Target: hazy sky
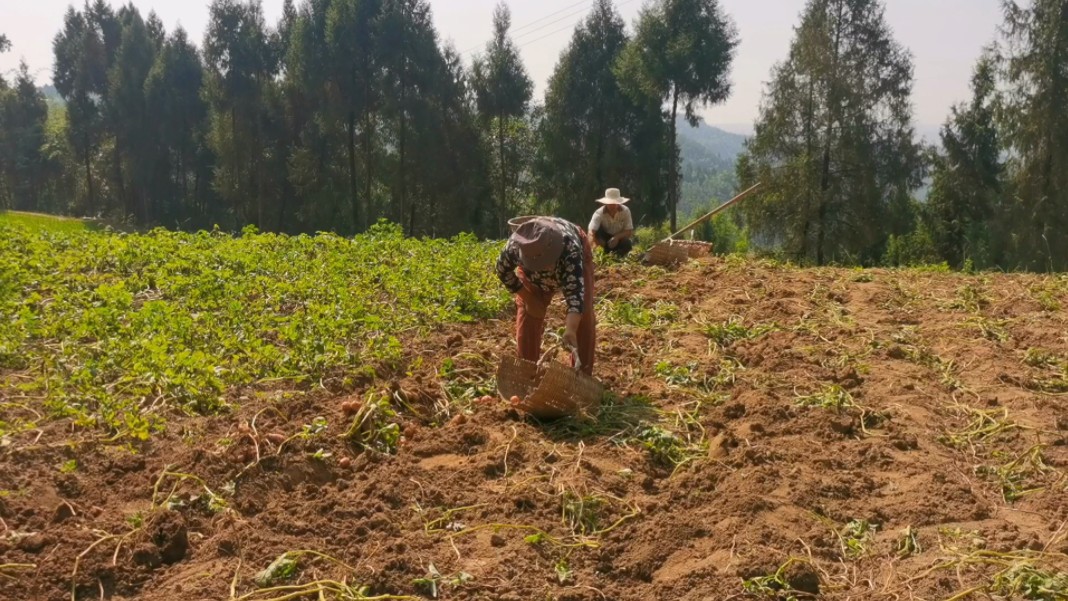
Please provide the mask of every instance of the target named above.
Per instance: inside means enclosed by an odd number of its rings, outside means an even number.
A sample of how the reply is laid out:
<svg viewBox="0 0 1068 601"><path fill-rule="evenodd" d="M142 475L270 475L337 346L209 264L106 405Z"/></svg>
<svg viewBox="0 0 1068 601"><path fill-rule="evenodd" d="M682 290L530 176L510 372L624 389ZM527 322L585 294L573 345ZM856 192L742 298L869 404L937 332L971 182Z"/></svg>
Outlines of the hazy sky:
<svg viewBox="0 0 1068 601"><path fill-rule="evenodd" d="M928 127L943 122L951 104L967 99L970 73L981 48L993 40L1001 20L1000 0L887 0L887 18L898 41L913 52L915 68L914 103L917 123ZM742 38L732 72L733 93L728 102L705 111L707 121L736 130L746 130L756 116L764 84L768 79L772 65L785 58L804 0L721 0L721 4L734 20ZM513 34L537 88L538 99L562 49L566 46L575 24L586 14L593 0L508 0L513 12ZM9 74L24 57L41 84L50 81L52 60L51 42L60 27L70 0L0 0L0 30L10 38L14 48L0 57L0 73ZM439 34L466 54L482 47L490 35L492 10L497 0L430 0ZM193 39L201 41L206 24L208 0L133 0L144 14L155 9L169 30L180 24L187 29ZM646 0L614 0L629 26ZM265 15L272 24L279 17L283 0L264 0Z"/></svg>

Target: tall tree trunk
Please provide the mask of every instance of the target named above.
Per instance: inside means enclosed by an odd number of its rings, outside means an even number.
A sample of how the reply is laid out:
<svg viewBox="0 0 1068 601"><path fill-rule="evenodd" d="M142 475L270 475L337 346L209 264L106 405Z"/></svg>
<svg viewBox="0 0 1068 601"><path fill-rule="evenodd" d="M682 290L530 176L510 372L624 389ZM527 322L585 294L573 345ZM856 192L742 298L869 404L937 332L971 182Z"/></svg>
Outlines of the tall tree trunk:
<svg viewBox="0 0 1068 601"><path fill-rule="evenodd" d="M1053 142L1051 133L1047 133L1046 146L1046 156L1043 162L1041 187L1043 191L1041 204L1054 205L1045 207L1039 220L1040 235L1043 241L1043 245L1047 261L1039 269L1045 268L1051 273L1058 268L1059 261L1056 261L1048 238L1051 222L1051 211L1057 211L1055 204L1058 197L1054 180L1053 170L1054 162Z"/></svg>
<svg viewBox="0 0 1068 601"><path fill-rule="evenodd" d="M5 174L7 169L1 162L0 165L0 208L9 208L13 206L13 200L9 192L8 193L9 187Z"/></svg>
<svg viewBox="0 0 1068 601"><path fill-rule="evenodd" d="M508 204L506 199L507 189L507 179L505 173L505 116L502 111L498 115L498 131L499 165L500 187L499 193L498 228L503 228L503 223L508 212Z"/></svg>
<svg viewBox="0 0 1068 601"><path fill-rule="evenodd" d="M231 141L234 151L234 155L231 169L229 174L230 182L226 182L232 186L235 194L240 185L240 179L239 166L242 162L236 133L236 106L231 104ZM230 208L234 209L234 214L239 216L244 213L245 208L241 206L236 206L240 201L235 197L226 200L236 204ZM220 162L224 160L220 155Z"/></svg>
<svg viewBox="0 0 1068 601"><path fill-rule="evenodd" d="M283 175L281 196L278 208L278 227L280 232L291 234L298 232L303 225L298 224L296 219L287 222L286 218L288 214L290 202L296 200L296 191L290 178L288 170L288 160L287 163L287 170ZM285 129L285 143L283 147L286 159L292 156L294 147L296 146L291 129Z"/></svg>
<svg viewBox="0 0 1068 601"><path fill-rule="evenodd" d="M824 248L826 227L827 203L826 197L830 186L830 144L829 140L825 145L822 160L822 169L819 201L818 208L817 221L818 225L816 246L817 256L817 265L821 266L824 265ZM828 124L828 136L830 133L830 124Z"/></svg>
<svg viewBox="0 0 1068 601"><path fill-rule="evenodd" d="M188 179L188 170L186 165L185 150L183 149L179 152L178 161L178 165L180 182L181 196L181 205L182 209L181 213L184 215L185 208L192 206L189 196Z"/></svg>
<svg viewBox="0 0 1068 601"><path fill-rule="evenodd" d="M355 111L350 109L348 117L348 150L350 197L352 216L352 221L353 233L357 233L360 229L357 185L356 164L356 154L355 145L356 135L355 131L356 119Z"/></svg>
<svg viewBox="0 0 1068 601"><path fill-rule="evenodd" d="M91 151L88 134L84 135L85 151L84 162L85 168L88 198L88 215L93 216L96 209L96 203L91 166Z"/></svg>
<svg viewBox="0 0 1068 601"><path fill-rule="evenodd" d="M594 166L593 170L594 182L592 189L586 190L587 189L576 190L576 192L586 193L587 192L594 193L599 189L603 190L608 185L605 179L604 168L603 170L606 139L606 134L602 116L604 115L603 103L598 101L595 111L596 126L594 158ZM619 186L620 182L613 182L613 185ZM584 206L580 203L578 207Z"/></svg>
<svg viewBox="0 0 1068 601"><path fill-rule="evenodd" d="M373 203L372 193L374 164L373 133L373 117L370 111L366 109L364 119L364 174L364 197L367 208L367 218L368 224L375 216L371 208Z"/></svg>
<svg viewBox="0 0 1068 601"><path fill-rule="evenodd" d="M361 65L361 81L363 85L363 95L361 100L363 115L364 174L363 172L365 214L364 225L370 225L379 215L372 193L374 178L374 117L373 88L374 84L372 72L374 66L372 62L374 57L368 54Z"/></svg>
<svg viewBox="0 0 1068 601"><path fill-rule="evenodd" d="M148 224L152 217L150 203L150 196L147 190L140 186L139 187L139 194L141 202L143 215L143 223Z"/></svg>
<svg viewBox="0 0 1068 601"><path fill-rule="evenodd" d="M813 158L814 146L813 134L815 114L814 84L810 77L808 86L807 109L805 121L805 130L806 142L805 161L803 167L805 171L806 181L808 177L809 163ZM812 217L813 191L811 185L806 185L804 194L805 202L803 207L801 243L798 260L802 264L808 256L812 223Z"/></svg>
<svg viewBox="0 0 1068 601"><path fill-rule="evenodd" d="M265 166L262 150L251 154L250 163L253 167L253 171L255 179L253 186L256 201L257 215L257 226L262 232L268 229L265 219L266 211L264 177ZM255 113L254 138L256 146L261 149L267 145L262 128L262 118L261 114L263 98L263 85L258 74L256 80L259 104Z"/></svg>
<svg viewBox="0 0 1068 601"><path fill-rule="evenodd" d="M129 195L125 185L123 172L122 168L120 144L116 136L115 146L112 155L112 165L113 177L117 185L119 199L126 215L136 217L138 213L136 200Z"/></svg>
<svg viewBox="0 0 1068 601"><path fill-rule="evenodd" d="M679 180L679 154L677 144L677 112L679 96L678 87L674 85L672 95L673 99L670 128L670 140L669 149L671 153L670 168L669 197L671 231L675 232L677 227L678 184Z"/></svg>
<svg viewBox="0 0 1068 601"><path fill-rule="evenodd" d="M587 192L594 193L605 188L609 185L606 181L604 170L604 159L607 134L608 127L606 126L604 117L605 113L603 98L599 94L594 108L595 122L595 134L594 167L593 171L594 179L594 184L589 190L583 189L575 191L585 193ZM620 186L620 182L613 182L613 185ZM584 206L579 203L579 207Z"/></svg>
<svg viewBox="0 0 1068 601"><path fill-rule="evenodd" d="M827 119L822 160L820 191L817 212L817 239L816 243L817 265L824 266L828 207L828 195L830 188L830 173L831 151L833 128L838 113L836 89L837 85L840 54L840 46L842 30L842 16L844 5L844 0L839 0L837 5L838 9L835 25L835 38L832 59L832 66L827 88Z"/></svg>
<svg viewBox="0 0 1068 601"><path fill-rule="evenodd" d="M402 66L401 77L400 104L400 126L398 146L399 154L398 177L399 175L399 203L400 211L399 213L402 223L406 214L407 202L407 182L406 163L407 157L406 153L407 149L407 116L405 111L407 94L405 72ZM413 235L413 233L410 225L408 231L408 235Z"/></svg>

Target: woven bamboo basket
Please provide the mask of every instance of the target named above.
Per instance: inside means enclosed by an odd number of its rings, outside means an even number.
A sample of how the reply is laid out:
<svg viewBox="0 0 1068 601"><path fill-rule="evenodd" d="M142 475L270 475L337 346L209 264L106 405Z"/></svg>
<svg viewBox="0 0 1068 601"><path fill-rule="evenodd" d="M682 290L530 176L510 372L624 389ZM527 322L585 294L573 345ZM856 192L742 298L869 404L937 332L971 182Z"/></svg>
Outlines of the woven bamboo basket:
<svg viewBox="0 0 1068 601"><path fill-rule="evenodd" d="M685 262L692 259L709 256L712 250L712 244L705 242L695 241L673 240L668 239L653 245L646 254L646 262L653 265L669 266Z"/></svg>
<svg viewBox="0 0 1068 601"><path fill-rule="evenodd" d="M508 221L510 231L514 233L521 224L536 218L536 216L521 216L513 218Z"/></svg>
<svg viewBox="0 0 1068 601"><path fill-rule="evenodd" d="M552 349L537 363L513 356L503 357L497 371L498 392L506 400L519 396L520 403L515 407L540 419L553 419L575 414L592 413L596 411L604 394L604 386L595 379L558 361L546 360Z"/></svg>

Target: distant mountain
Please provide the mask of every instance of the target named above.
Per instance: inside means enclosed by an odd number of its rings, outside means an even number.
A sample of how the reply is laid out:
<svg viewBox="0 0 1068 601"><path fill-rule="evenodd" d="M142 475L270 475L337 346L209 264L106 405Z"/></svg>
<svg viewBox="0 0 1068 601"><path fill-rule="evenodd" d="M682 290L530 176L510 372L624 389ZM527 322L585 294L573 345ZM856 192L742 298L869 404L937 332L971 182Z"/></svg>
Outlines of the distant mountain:
<svg viewBox="0 0 1068 601"><path fill-rule="evenodd" d="M65 102L53 85L46 85L38 88L40 92L44 95L47 101L61 104Z"/></svg>
<svg viewBox="0 0 1068 601"><path fill-rule="evenodd" d="M941 125L919 124L915 126L916 139L923 143L933 145L941 145L940 130L941 132Z"/></svg>
<svg viewBox="0 0 1068 601"><path fill-rule="evenodd" d="M711 155L715 155L733 164L737 157L744 149L744 143L748 137L726 131L708 124L701 120L697 127L691 127L684 118L679 118L677 129L680 140L688 140L701 147Z"/></svg>
<svg viewBox="0 0 1068 601"><path fill-rule="evenodd" d="M703 213L712 207L731 198L736 190L735 165L738 156L744 149L744 144L747 138L707 124L701 121L697 127L692 127L684 119L680 119L677 128L680 149L682 178L679 213L682 219L698 213Z"/></svg>

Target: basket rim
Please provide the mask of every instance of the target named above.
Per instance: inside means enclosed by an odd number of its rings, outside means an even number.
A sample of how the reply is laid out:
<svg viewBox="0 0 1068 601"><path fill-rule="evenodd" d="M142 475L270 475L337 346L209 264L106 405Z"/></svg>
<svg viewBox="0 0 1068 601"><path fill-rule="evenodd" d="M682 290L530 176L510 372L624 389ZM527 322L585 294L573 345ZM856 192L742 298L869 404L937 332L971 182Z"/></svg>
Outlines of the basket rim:
<svg viewBox="0 0 1068 601"><path fill-rule="evenodd" d="M592 376L575 370L555 361L539 364L519 357L504 356L499 363L497 388L500 395L506 398L508 394L518 392L520 388L526 393L521 396L522 401L517 408L536 417L549 419L581 413L599 405L605 392L604 384ZM519 381L529 379L530 387L522 386L527 383Z"/></svg>
<svg viewBox="0 0 1068 601"><path fill-rule="evenodd" d="M522 215L524 216L519 216L509 219L507 223L513 232L521 225L526 222L538 217L538 215Z"/></svg>

